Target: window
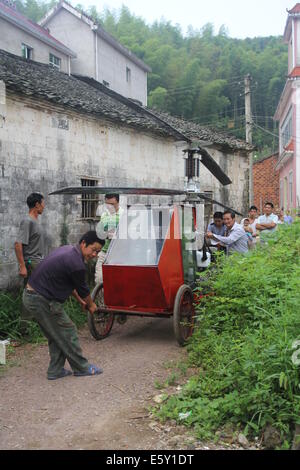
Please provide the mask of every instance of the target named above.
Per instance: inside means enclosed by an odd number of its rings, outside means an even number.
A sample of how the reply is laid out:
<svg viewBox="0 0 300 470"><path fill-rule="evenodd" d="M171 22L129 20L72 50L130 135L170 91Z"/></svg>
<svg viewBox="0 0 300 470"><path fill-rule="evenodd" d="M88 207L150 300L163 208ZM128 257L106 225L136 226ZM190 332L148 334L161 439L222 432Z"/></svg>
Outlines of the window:
<svg viewBox="0 0 300 470"><path fill-rule="evenodd" d="M289 199L290 207L292 207L293 203L293 173L292 170L289 174Z"/></svg>
<svg viewBox="0 0 300 470"><path fill-rule="evenodd" d="M282 125L281 130L281 151L285 150L284 149L289 143L292 137L293 133L293 124L292 113L292 109L291 109Z"/></svg>
<svg viewBox="0 0 300 470"><path fill-rule="evenodd" d="M107 87L108 89L110 86L109 82L108 82L104 80L103 81L103 85Z"/></svg>
<svg viewBox="0 0 300 470"><path fill-rule="evenodd" d="M32 48L27 45L23 43L22 44L22 57L26 59L31 60L32 58L33 48Z"/></svg>
<svg viewBox="0 0 300 470"><path fill-rule="evenodd" d="M127 67L126 68L126 79L127 83L130 83L131 81L131 69Z"/></svg>
<svg viewBox="0 0 300 470"><path fill-rule="evenodd" d="M96 214L99 199L98 195L87 194L83 194L81 198L81 219L86 220L93 220L97 219ZM81 186L84 187L93 187L98 185L98 181L97 179L89 178L81 178Z"/></svg>
<svg viewBox="0 0 300 470"><path fill-rule="evenodd" d="M57 57L51 53L49 55L49 64L58 69L60 69L61 65L61 59Z"/></svg>

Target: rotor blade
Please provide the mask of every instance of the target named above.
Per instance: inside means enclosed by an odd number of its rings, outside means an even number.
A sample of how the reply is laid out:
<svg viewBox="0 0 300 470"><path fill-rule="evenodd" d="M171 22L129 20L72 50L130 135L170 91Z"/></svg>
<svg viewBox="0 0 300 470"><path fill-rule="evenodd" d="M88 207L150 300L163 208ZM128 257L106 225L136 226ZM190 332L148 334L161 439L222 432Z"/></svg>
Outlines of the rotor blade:
<svg viewBox="0 0 300 470"><path fill-rule="evenodd" d="M141 195L174 196L186 195L185 191L172 190L168 189L144 188L132 188L110 187L88 186L82 186L78 187L67 187L59 189L50 193L49 195L68 195L101 194L118 194Z"/></svg>
<svg viewBox="0 0 300 470"><path fill-rule="evenodd" d="M202 157L201 161L204 166L218 179L223 186L225 186L231 184L232 182L229 177L225 174L221 168L211 156L205 149L200 148L199 151Z"/></svg>
<svg viewBox="0 0 300 470"><path fill-rule="evenodd" d="M204 200L208 201L220 206L221 207L227 210L230 210L236 214L243 217L243 214L242 214L235 210L221 203L220 202L203 195L204 194L198 194L199 198L203 199Z"/></svg>

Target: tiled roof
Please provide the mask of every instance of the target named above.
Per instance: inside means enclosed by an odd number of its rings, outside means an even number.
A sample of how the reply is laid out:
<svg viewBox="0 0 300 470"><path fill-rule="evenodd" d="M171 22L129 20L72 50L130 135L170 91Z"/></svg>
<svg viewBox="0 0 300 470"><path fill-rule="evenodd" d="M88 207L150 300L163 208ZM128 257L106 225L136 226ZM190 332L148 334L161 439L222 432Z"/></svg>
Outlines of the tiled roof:
<svg viewBox="0 0 300 470"><path fill-rule="evenodd" d="M209 142L232 149L243 150L249 151L254 150L254 147L244 141L229 135L225 132L221 132L220 130L205 127L193 122L179 118L163 112L156 110L151 110L155 115L167 122L188 137L193 141L197 141L197 140Z"/></svg>
<svg viewBox="0 0 300 470"><path fill-rule="evenodd" d="M253 149L250 145L241 140L236 139L223 133L202 127L194 123L180 119L158 111L145 108L118 94L92 79L67 75L48 65L26 60L10 53L0 50L0 79L5 82L7 90L21 94L46 100L52 103L83 113L106 119L117 124L128 126L139 130L173 138L178 141L206 141L223 147L227 150L238 150L249 151Z"/></svg>
<svg viewBox="0 0 300 470"><path fill-rule="evenodd" d="M16 10L4 4L0 1L0 17L1 17L11 22L22 29L40 39L41 40L46 42L51 45L58 50L72 57L76 57L76 54L69 49L63 44L52 36L51 36L47 30L29 19Z"/></svg>

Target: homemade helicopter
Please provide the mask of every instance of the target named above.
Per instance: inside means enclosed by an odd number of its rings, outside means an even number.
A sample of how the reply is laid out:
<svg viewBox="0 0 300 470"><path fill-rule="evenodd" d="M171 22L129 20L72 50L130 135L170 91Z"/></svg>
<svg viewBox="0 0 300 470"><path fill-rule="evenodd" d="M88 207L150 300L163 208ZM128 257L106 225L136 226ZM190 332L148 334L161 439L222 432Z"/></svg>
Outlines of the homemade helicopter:
<svg viewBox="0 0 300 470"><path fill-rule="evenodd" d="M130 208L126 215L126 228L134 225L136 236L128 236L128 232L122 234L122 218L110 245L103 268L103 283L95 287L91 295L99 309L94 315L88 314L88 323L91 334L97 341L107 337L111 331L116 315L120 323L124 323L128 316L167 318L173 317L174 332L179 345L183 345L192 334L195 322L194 302L195 298L193 291L196 285L198 272L206 269L210 263L210 256L205 247L204 230L204 202L208 201L226 209L230 208L200 192L199 182L200 170L200 162L225 186L232 182L204 148L189 149L185 154L185 191L178 191L169 189L104 187L73 187L63 188L51 193L51 195L92 195L117 193L121 195L166 196L184 196L184 201L162 206L135 206ZM194 245L200 241L196 240L197 229L203 236L200 242L202 249L198 250ZM200 222L196 212L200 207ZM202 230L198 229L202 223ZM235 211L239 215L243 215Z"/></svg>

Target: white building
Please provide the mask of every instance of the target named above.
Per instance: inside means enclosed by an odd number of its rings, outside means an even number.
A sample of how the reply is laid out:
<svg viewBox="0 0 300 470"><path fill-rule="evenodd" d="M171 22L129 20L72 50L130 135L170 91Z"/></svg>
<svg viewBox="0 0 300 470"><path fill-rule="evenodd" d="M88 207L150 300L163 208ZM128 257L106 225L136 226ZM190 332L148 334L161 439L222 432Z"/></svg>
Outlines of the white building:
<svg viewBox="0 0 300 470"><path fill-rule="evenodd" d="M71 74L71 60L75 58L76 54L58 40L49 34L47 30L25 17L14 8L13 3L6 0L0 0L0 49L20 56L26 59L49 64L63 72Z"/></svg>
<svg viewBox="0 0 300 470"><path fill-rule="evenodd" d="M122 45L91 18L74 7L65 1L60 1L57 6L50 10L46 16L40 21L40 25L47 28L52 35L76 53L76 59L72 60L71 68L72 74L76 74L93 78L111 89L128 98L137 100L147 106L147 73L152 71L149 67L133 53Z"/></svg>

